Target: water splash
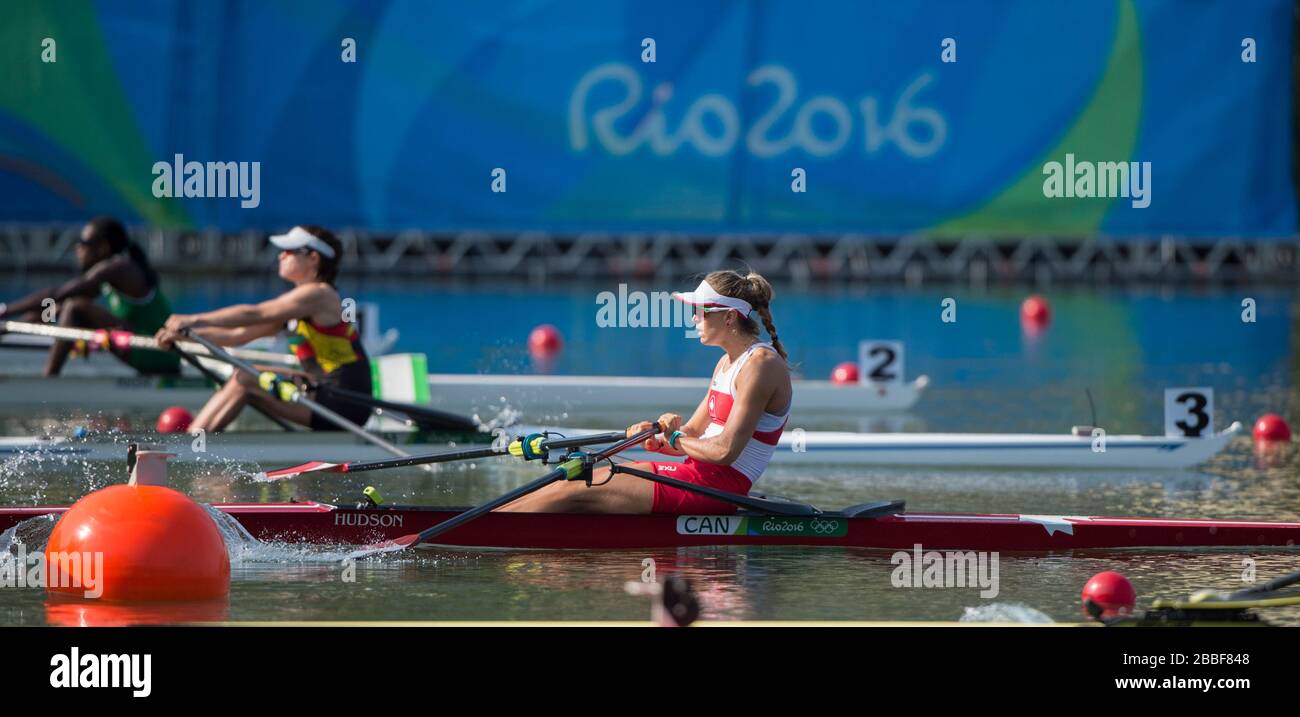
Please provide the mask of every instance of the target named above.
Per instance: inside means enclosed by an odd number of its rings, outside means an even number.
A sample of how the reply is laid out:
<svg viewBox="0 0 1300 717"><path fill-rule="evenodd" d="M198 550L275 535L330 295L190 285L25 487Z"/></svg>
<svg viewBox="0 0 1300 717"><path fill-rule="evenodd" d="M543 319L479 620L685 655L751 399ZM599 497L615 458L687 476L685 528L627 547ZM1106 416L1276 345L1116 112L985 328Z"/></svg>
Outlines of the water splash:
<svg viewBox="0 0 1300 717"><path fill-rule="evenodd" d="M495 415L490 415L486 420L478 413L473 414L472 419L483 432L490 432L499 428L504 428L514 425L519 422L523 413L509 405L505 397L499 397L500 404L491 407L485 412L496 411Z"/></svg>
<svg viewBox="0 0 1300 717"><path fill-rule="evenodd" d="M229 515L206 504L201 505L213 520L226 545L232 568L253 564L337 564L348 558L353 551L340 549L336 546L261 541L248 532L238 521Z"/></svg>
<svg viewBox="0 0 1300 717"><path fill-rule="evenodd" d="M24 546L28 554L44 551L45 547L57 521L57 516L53 514L47 514L27 519L0 533L0 560L12 560L17 554L20 546Z"/></svg>
<svg viewBox="0 0 1300 717"><path fill-rule="evenodd" d="M1020 603L995 603L988 605L983 605L976 607L966 607L959 621L963 623L1006 623L1029 624L1054 624L1054 620L1046 614L1036 609Z"/></svg>

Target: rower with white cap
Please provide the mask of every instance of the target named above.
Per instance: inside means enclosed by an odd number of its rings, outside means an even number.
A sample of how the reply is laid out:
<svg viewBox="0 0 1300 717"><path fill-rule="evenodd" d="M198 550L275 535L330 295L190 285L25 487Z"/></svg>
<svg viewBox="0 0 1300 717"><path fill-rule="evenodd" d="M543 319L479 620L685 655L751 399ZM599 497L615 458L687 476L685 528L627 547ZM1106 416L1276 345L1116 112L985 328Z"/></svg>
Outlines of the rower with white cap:
<svg viewBox="0 0 1300 717"><path fill-rule="evenodd" d="M710 388L688 421L673 413L659 418L664 433L645 442L645 449L686 460L635 462L627 467L746 496L774 453L789 414L793 396L787 355L777 336L770 309L772 286L759 274L719 271L710 273L693 292L675 293L674 297L695 308L693 317L701 344L718 347L725 353L716 364ZM552 484L504 507L505 511L542 512L663 513L706 515L734 513L733 505L673 486L599 468L594 471L590 481L569 481ZM646 422L627 428L629 437L652 426ZM766 329L771 342L760 342L760 330Z"/></svg>
<svg viewBox="0 0 1300 717"><path fill-rule="evenodd" d="M342 243L329 230L313 225L302 225L269 239L279 250L279 276L294 286L279 297L256 304L241 304L193 315L173 314L156 336L165 347L184 338L179 332L188 329L221 346L237 346L287 329L290 346L302 365L302 374L317 386L326 385L365 395L372 394L370 366L356 324L344 320L341 299L335 285L342 254ZM275 416L318 430L333 430L338 427L300 403L279 401L258 385L256 377L237 371L203 408L191 424L190 430L222 431L250 401ZM315 401L356 424L365 424L370 412L370 406L331 397L329 393L308 391Z"/></svg>

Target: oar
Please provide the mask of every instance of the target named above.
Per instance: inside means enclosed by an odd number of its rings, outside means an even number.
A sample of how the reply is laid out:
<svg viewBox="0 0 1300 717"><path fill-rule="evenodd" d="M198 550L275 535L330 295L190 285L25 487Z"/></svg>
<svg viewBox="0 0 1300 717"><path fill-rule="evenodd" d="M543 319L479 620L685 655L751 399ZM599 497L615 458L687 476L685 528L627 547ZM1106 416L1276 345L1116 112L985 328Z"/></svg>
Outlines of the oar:
<svg viewBox="0 0 1300 717"><path fill-rule="evenodd" d="M1242 612L1254 608L1287 606L1300 604L1300 593L1292 592L1279 592L1283 588L1300 583L1300 570L1251 587L1230 593L1208 590L1198 591L1185 600L1171 600L1155 599L1152 604L1152 610L1176 610L1192 612L1198 611L1205 612L1209 611Z"/></svg>
<svg viewBox="0 0 1300 717"><path fill-rule="evenodd" d="M135 334L123 330L82 329L6 320L0 320L0 330L20 334L46 337L61 340L83 340L94 346L116 345L124 347L165 351L154 338ZM232 356L251 361L281 365L297 365L298 361L293 355L254 350L231 348L227 353ZM209 351L199 343L179 342L181 348L192 353L210 355Z"/></svg>
<svg viewBox="0 0 1300 717"><path fill-rule="evenodd" d="M327 393L342 401L404 414L425 430L466 431L478 431L478 426L472 419L452 413L410 404L392 402L376 398L362 393L324 384L317 387L318 393Z"/></svg>
<svg viewBox="0 0 1300 717"><path fill-rule="evenodd" d="M525 460L543 457L549 450L611 443L626 438L625 432L611 432L568 438L549 439L540 434L517 438L506 447L500 448L493 446L447 451L401 458L341 463L311 461L297 466L261 473L255 476L254 480L282 480L313 472L356 473L391 468L492 457L507 454L518 456Z"/></svg>
<svg viewBox="0 0 1300 717"><path fill-rule="evenodd" d="M1233 600L1250 598L1265 593L1273 592L1292 585L1300 584L1300 571L1297 571L1236 592L1228 597Z"/></svg>
<svg viewBox="0 0 1300 717"><path fill-rule="evenodd" d="M662 430L657 423L651 427L621 441L595 454L571 458L558 465L554 470L493 500L468 510L435 525L417 534L410 534L360 549L348 556L353 560L380 553L404 549L429 540L557 481L577 479L590 470L594 463L606 459L655 435Z"/></svg>
<svg viewBox="0 0 1300 717"><path fill-rule="evenodd" d="M187 335L195 342L206 348L212 357L226 362L236 369L244 372L258 379L259 384L273 395L285 400L299 403L339 427L352 433L362 439L400 457L409 457L410 454L385 440L366 431L354 423L308 397L293 383L282 379L271 372L260 372L250 364L231 355L209 340L192 332L186 331Z"/></svg>
<svg viewBox="0 0 1300 717"><path fill-rule="evenodd" d="M208 379L214 383L219 388L224 384L224 380L208 367L202 364L197 357L173 344L173 349L184 360ZM295 430L288 422L254 403L253 408L285 431L291 431Z"/></svg>

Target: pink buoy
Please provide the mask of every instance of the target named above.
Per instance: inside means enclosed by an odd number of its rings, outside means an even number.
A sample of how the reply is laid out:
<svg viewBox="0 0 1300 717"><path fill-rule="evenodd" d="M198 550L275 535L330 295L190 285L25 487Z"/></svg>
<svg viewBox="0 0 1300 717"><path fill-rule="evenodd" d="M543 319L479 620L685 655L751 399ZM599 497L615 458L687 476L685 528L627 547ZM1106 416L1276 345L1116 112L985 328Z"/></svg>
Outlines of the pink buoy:
<svg viewBox="0 0 1300 717"><path fill-rule="evenodd" d="M531 332L528 339L528 346L531 355L538 358L552 357L560 352L563 346L563 340L559 331L555 326L548 324L536 326Z"/></svg>
<svg viewBox="0 0 1300 717"><path fill-rule="evenodd" d="M1291 440L1291 431L1286 421L1279 415L1270 413L1262 416L1256 421L1253 430L1253 437L1256 442L1287 442Z"/></svg>
<svg viewBox="0 0 1300 717"><path fill-rule="evenodd" d="M832 384L841 386L848 385L858 385L860 377L858 366L852 362L842 362L833 369L830 379Z"/></svg>
<svg viewBox="0 0 1300 717"><path fill-rule="evenodd" d="M1047 326L1051 319L1051 310L1050 305L1046 299L1039 295L1031 295L1022 302L1021 311L1022 323L1035 328L1042 328Z"/></svg>

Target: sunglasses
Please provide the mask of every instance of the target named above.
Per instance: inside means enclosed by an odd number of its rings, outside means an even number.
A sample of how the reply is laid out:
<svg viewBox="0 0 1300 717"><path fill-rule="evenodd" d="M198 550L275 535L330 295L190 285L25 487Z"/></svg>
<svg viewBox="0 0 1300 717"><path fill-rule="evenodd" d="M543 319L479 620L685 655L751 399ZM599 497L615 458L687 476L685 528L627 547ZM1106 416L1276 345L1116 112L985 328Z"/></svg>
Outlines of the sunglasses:
<svg viewBox="0 0 1300 717"><path fill-rule="evenodd" d="M732 311L733 309L726 307L696 307L694 312L692 314L692 318L697 321L704 315L714 313Z"/></svg>
<svg viewBox="0 0 1300 717"><path fill-rule="evenodd" d="M301 256L305 256L309 253L314 251L313 249L306 247L302 247L295 249L280 249L281 254L287 253Z"/></svg>

